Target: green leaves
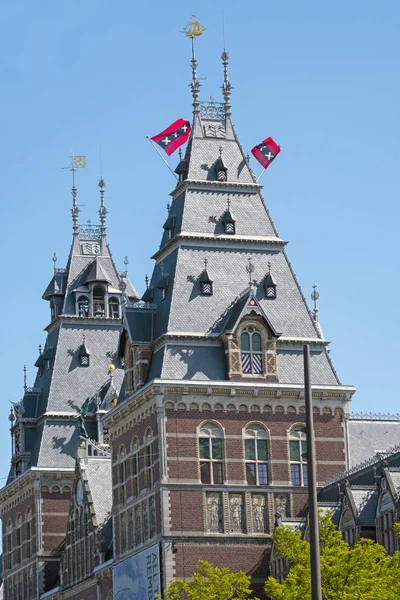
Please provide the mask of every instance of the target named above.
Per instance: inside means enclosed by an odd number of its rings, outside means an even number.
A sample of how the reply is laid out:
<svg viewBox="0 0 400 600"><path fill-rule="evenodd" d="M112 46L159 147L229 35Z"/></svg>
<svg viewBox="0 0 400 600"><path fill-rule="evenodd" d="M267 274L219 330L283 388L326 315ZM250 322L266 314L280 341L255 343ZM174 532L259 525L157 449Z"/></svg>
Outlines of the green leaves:
<svg viewBox="0 0 400 600"><path fill-rule="evenodd" d="M320 514L320 532L322 595L323 600L395 600L400 598L400 579L397 574L400 563L400 553L396 552L394 556L386 556L384 547L368 539L362 539L352 548L344 541L332 522L329 514ZM267 596L279 600L311 600L309 543L301 539L301 533L285 526L277 527L273 537L276 550L281 557L289 560L290 564L289 574L282 585L270 576L266 582L265 589Z"/></svg>
<svg viewBox="0 0 400 600"><path fill-rule="evenodd" d="M232 573L226 568L222 568L216 567L206 561L199 561L195 572L192 581L185 581L177 579L172 581L164 593L165 600L259 600L251 596L250 583L250 577L246 575L243 571Z"/></svg>

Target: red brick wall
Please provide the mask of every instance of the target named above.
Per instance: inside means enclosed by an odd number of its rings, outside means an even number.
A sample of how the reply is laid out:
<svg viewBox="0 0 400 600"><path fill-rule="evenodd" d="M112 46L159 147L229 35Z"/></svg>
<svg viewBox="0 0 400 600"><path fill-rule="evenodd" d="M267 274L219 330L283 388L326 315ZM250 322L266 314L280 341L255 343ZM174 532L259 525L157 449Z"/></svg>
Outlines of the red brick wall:
<svg viewBox="0 0 400 600"><path fill-rule="evenodd" d="M58 493L42 492L42 512L43 534L43 549L45 553L51 553L56 552L65 539L70 503L70 492Z"/></svg>

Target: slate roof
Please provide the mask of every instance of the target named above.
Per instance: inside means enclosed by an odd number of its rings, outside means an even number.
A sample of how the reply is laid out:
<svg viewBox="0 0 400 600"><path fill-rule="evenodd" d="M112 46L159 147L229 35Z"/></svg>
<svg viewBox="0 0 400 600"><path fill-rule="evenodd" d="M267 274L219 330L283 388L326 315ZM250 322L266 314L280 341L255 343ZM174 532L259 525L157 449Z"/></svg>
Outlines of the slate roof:
<svg viewBox="0 0 400 600"><path fill-rule="evenodd" d="M359 516L360 522L363 527L373 527L375 523L376 509L379 492L375 486L369 489L361 488L351 488L351 493Z"/></svg>
<svg viewBox="0 0 400 600"><path fill-rule="evenodd" d="M377 453L384 452L395 446L400 444L400 420L395 420L359 419L352 419L351 416L347 423L349 444L348 454L350 467L357 465L364 461L377 455Z"/></svg>
<svg viewBox="0 0 400 600"><path fill-rule="evenodd" d="M74 236L65 274L55 274L44 295L48 300L55 292L65 294L63 309L57 321L50 325L47 338L39 364L44 361L42 374L37 373L33 388L28 388L23 400L24 415L21 420L30 419L29 423L24 424L25 434L25 450L30 453L29 466L59 468L75 466L77 440L76 419L77 411L88 398L93 400L89 406L89 413L94 411L99 401L103 410L108 410L112 399L118 395L124 374L116 355L121 321L117 319L99 319L80 317L76 314L74 290L90 282L109 282L112 288L120 291L121 277L115 266L105 236L94 240L78 235ZM81 368L79 361L79 353L82 348L83 340L90 353L90 366ZM134 300L139 297L128 279L124 277L127 296ZM90 438L97 439L97 428L90 418L86 425ZM116 366L111 384L109 376L108 366L111 362ZM14 477L11 470L9 481ZM95 251L99 253L96 258Z"/></svg>
<svg viewBox="0 0 400 600"><path fill-rule="evenodd" d="M314 385L341 385L325 349L315 351L321 347L321 334L306 303L284 249L285 243L279 237L241 147L229 116L220 120L203 119L195 112L191 135L185 156L188 168L187 179L179 182L172 196L170 215L174 215L174 228L163 233L160 250L155 254L156 262L150 285L155 288L153 302L157 307L153 341L166 334L179 337L162 352L155 352L148 378L157 377L179 379L226 380L225 363L222 347L210 346L207 337L218 338L239 310L239 300L249 288L248 260L251 256L256 297L272 328L284 338L315 340L312 357L312 381ZM302 353L289 350L282 343L277 359L279 379L282 383L303 383ZM205 258L213 281L213 294L208 296L201 294L200 276L204 269ZM230 209L235 216L236 235L227 236L224 231L223 219L228 207L228 199ZM269 271L276 285L276 298L272 300L265 297L264 280ZM227 182L216 181L215 165L220 155L227 169ZM168 285L164 300L157 286L168 273ZM181 342L182 336L193 339L193 343ZM175 237L182 234L178 245Z"/></svg>
<svg viewBox="0 0 400 600"><path fill-rule="evenodd" d="M93 507L99 527L102 526L111 513L112 507L112 490L111 467L111 458L99 457L93 458L89 458L83 459L81 467L85 475L90 491L93 503Z"/></svg>

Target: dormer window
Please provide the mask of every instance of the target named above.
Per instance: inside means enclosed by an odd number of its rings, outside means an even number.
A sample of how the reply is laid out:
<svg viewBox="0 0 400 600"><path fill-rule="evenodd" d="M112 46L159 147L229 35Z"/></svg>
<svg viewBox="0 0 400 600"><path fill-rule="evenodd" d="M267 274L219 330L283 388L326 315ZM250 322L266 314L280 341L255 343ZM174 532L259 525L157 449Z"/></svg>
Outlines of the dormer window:
<svg viewBox="0 0 400 600"><path fill-rule="evenodd" d="M234 235L236 231L235 224L235 220L230 210L230 201L228 198L228 205L227 209L223 215L222 220L222 221L224 228L224 233L230 235Z"/></svg>
<svg viewBox="0 0 400 600"><path fill-rule="evenodd" d="M109 298L108 307L109 318L118 319L120 316L120 311L119 302L118 298L114 297L110 297L112 298Z"/></svg>
<svg viewBox="0 0 400 600"><path fill-rule="evenodd" d="M241 333L241 350L242 370L243 374L262 375L263 371L262 350L261 335L254 327L249 326Z"/></svg>
<svg viewBox="0 0 400 600"><path fill-rule="evenodd" d="M173 231L175 226L175 216L171 214L170 213L166 221L163 226L164 230L166 230L168 235L168 239L171 239L173 235Z"/></svg>
<svg viewBox="0 0 400 600"><path fill-rule="evenodd" d="M90 305L89 300L88 298L84 296L80 296L78 299L78 316L83 317L88 317L89 315L89 309Z"/></svg>
<svg viewBox="0 0 400 600"><path fill-rule="evenodd" d="M93 309L95 317L105 317L105 292L103 287L99 285L96 285L93 290Z"/></svg>
<svg viewBox="0 0 400 600"><path fill-rule="evenodd" d="M263 282L266 298L272 300L276 298L276 284L271 274L271 264L269 261L268 265L269 267L269 271L265 277Z"/></svg>
<svg viewBox="0 0 400 600"><path fill-rule="evenodd" d="M88 367L90 364L90 353L87 347L85 340L85 336L84 336L82 344L79 349L78 353L80 366L84 367Z"/></svg>
<svg viewBox="0 0 400 600"><path fill-rule="evenodd" d="M163 301L165 300L169 284L169 275L165 274L163 265L162 263L161 268L162 276L158 283L157 288L160 289L161 293L161 300Z"/></svg>
<svg viewBox="0 0 400 600"><path fill-rule="evenodd" d="M217 161L215 165L215 169L216 173L217 181L223 182L227 181L227 168L224 163L222 159L222 156L220 156ZM220 151L221 153L221 148Z"/></svg>
<svg viewBox="0 0 400 600"><path fill-rule="evenodd" d="M54 303L55 302L51 302L50 306L51 312L51 320L54 320L56 317L56 307Z"/></svg>
<svg viewBox="0 0 400 600"><path fill-rule="evenodd" d="M155 287L151 286L147 288L142 297L141 300L147 304L152 304L154 301L154 288Z"/></svg>
<svg viewBox="0 0 400 600"><path fill-rule="evenodd" d="M205 267L199 278L201 289L201 294L207 296L211 296L213 293L213 282L210 277L207 270L207 258L205 261Z"/></svg>

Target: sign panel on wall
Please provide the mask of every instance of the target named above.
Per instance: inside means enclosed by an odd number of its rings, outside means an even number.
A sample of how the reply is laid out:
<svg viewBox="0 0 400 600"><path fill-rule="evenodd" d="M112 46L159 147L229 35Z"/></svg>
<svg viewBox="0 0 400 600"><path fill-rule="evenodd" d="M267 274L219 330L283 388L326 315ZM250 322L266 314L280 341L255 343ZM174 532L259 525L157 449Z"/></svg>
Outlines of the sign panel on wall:
<svg viewBox="0 0 400 600"><path fill-rule="evenodd" d="M114 600L154 600L156 594L161 593L160 582L159 546L157 544L135 555L130 557L113 567L113 588Z"/></svg>

